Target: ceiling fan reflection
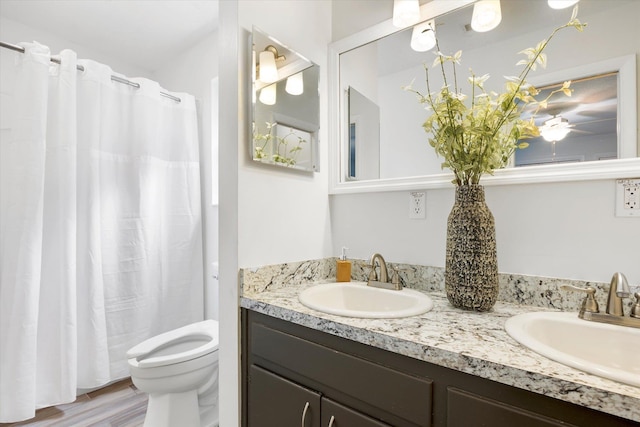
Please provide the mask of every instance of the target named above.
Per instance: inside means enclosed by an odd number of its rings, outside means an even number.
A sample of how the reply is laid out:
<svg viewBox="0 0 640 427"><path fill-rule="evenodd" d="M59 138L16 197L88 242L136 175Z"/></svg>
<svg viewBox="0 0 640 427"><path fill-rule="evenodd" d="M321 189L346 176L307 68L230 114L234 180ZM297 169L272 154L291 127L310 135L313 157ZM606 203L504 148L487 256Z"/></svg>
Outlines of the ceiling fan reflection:
<svg viewBox="0 0 640 427"><path fill-rule="evenodd" d="M573 125L569 124L568 120L559 116L555 116L550 119L545 121L543 125L539 128L541 136L548 142L555 142L563 140L568 134L572 131Z"/></svg>

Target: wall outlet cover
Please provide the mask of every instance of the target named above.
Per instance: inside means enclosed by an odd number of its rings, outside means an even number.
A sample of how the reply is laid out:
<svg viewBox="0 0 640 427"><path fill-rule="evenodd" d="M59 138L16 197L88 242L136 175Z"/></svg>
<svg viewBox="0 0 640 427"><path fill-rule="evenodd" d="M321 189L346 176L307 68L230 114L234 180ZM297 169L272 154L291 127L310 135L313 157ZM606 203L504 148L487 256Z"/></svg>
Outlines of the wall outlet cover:
<svg viewBox="0 0 640 427"><path fill-rule="evenodd" d="M640 178L633 178L631 179L620 179L616 180L616 200L615 213L616 217L636 217L640 218Z"/></svg>
<svg viewBox="0 0 640 427"><path fill-rule="evenodd" d="M409 203L409 219L426 219L426 192L410 192Z"/></svg>

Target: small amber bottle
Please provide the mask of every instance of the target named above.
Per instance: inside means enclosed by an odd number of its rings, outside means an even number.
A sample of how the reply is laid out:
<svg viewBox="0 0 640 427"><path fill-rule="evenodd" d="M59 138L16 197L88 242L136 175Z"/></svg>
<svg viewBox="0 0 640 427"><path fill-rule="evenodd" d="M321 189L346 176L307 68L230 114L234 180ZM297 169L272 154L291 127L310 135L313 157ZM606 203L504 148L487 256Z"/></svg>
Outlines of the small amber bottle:
<svg viewBox="0 0 640 427"><path fill-rule="evenodd" d="M341 257L337 260L336 271L336 282L350 282L351 278L351 261L347 260L346 255L346 250L349 248L343 247Z"/></svg>

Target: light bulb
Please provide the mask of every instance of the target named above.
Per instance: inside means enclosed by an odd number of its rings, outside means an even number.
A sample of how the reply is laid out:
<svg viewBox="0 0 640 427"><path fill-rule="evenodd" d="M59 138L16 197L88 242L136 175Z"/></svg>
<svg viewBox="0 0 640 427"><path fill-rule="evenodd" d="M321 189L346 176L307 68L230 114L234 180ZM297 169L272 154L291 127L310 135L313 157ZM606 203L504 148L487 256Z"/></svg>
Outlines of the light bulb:
<svg viewBox="0 0 640 427"><path fill-rule="evenodd" d="M501 9L499 0L481 0L474 4L471 25L472 29L477 32L484 32L489 31L497 27L501 21Z"/></svg>
<svg viewBox="0 0 640 427"><path fill-rule="evenodd" d="M434 28L435 28L435 24L433 20L416 25L413 29L411 40L411 48L416 51L420 52L424 52L429 50L433 48L436 44L436 40Z"/></svg>
<svg viewBox="0 0 640 427"><path fill-rule="evenodd" d="M272 84L263 88L260 92L259 101L266 105L274 105L276 102L276 84Z"/></svg>
<svg viewBox="0 0 640 427"><path fill-rule="evenodd" d="M261 51L259 57L259 80L265 83L272 83L278 81L278 71L276 66L274 53L270 51Z"/></svg>
<svg viewBox="0 0 640 427"><path fill-rule="evenodd" d="M548 0L548 4L550 8L557 9L562 9L567 8L574 5L574 4L578 3L579 0Z"/></svg>
<svg viewBox="0 0 640 427"><path fill-rule="evenodd" d="M285 88L286 92L292 95L301 95L304 90L304 84L302 71L298 73L293 75L287 78L286 84Z"/></svg>
<svg viewBox="0 0 640 427"><path fill-rule="evenodd" d="M393 17L393 25L397 27L402 28L420 21L420 11L419 0L394 0Z"/></svg>

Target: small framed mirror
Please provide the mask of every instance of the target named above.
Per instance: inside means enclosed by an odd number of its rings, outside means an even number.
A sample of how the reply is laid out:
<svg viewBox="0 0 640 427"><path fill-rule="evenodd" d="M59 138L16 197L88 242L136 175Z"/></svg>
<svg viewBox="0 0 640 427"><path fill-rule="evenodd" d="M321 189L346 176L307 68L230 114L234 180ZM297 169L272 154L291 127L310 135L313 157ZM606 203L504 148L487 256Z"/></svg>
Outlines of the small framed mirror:
<svg viewBox="0 0 640 427"><path fill-rule="evenodd" d="M319 95L319 66L253 26L252 37L253 78L252 76L253 114L251 134L250 154L253 161L294 170L309 172L319 171L318 152L318 140L320 108Z"/></svg>

